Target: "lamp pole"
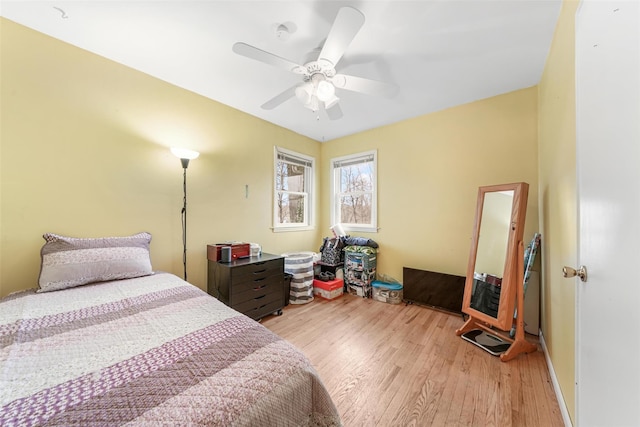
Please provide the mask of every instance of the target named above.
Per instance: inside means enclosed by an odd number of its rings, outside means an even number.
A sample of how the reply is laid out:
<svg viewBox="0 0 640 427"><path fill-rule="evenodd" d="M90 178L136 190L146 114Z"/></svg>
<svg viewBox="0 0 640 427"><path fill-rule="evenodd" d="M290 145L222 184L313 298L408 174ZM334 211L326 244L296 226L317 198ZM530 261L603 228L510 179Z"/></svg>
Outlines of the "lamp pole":
<svg viewBox="0 0 640 427"><path fill-rule="evenodd" d="M184 280L187 281L187 206L187 192L186 177L189 161L198 157L199 153L194 151L176 148L172 148L171 150L174 155L180 159L183 170L183 206L181 212L182 238L183 248L183 254L182 258L184 271Z"/></svg>
<svg viewBox="0 0 640 427"><path fill-rule="evenodd" d="M183 205L181 213L182 230L183 250L183 260L184 276L184 280L187 281L187 271L186 262L187 244L186 240L187 232L187 193L186 178L187 168L189 163L189 159L181 158L181 161L183 169Z"/></svg>

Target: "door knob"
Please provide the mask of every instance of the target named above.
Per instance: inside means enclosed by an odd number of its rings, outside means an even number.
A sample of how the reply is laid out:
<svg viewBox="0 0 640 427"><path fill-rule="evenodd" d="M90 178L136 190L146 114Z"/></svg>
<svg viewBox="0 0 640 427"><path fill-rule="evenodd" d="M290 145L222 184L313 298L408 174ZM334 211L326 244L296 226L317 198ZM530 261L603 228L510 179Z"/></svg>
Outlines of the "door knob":
<svg viewBox="0 0 640 427"><path fill-rule="evenodd" d="M587 282L587 269L585 266L581 266L577 271L573 268L565 266L564 268L563 266L563 275L565 278L569 278L577 276L581 279L582 282Z"/></svg>

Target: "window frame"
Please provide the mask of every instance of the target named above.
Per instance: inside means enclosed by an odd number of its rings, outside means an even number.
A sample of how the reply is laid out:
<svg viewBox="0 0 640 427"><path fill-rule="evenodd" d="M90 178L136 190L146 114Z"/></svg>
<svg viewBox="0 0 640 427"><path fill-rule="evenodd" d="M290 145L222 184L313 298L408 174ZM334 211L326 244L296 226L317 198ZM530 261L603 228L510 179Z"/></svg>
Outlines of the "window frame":
<svg viewBox="0 0 640 427"><path fill-rule="evenodd" d="M345 231L366 232L378 233L377 208L377 180L378 176L377 169L377 150L371 150L369 151L361 152L330 159L330 188L331 192L330 199L331 224L340 224ZM359 224L342 222L339 199L341 197L339 176L341 168L341 164L349 163L354 164L361 163L365 163L367 158L371 158L373 179L372 178L371 205L371 222L367 224Z"/></svg>
<svg viewBox="0 0 640 427"><path fill-rule="evenodd" d="M274 145L274 152L273 193L273 232L300 231L313 229L313 206L315 206L315 195L313 181L315 173L315 158L307 155L280 147ZM279 223L278 200L278 196L280 192L285 192L289 194L303 195L305 199L305 207L303 215L305 219L303 223ZM278 190L277 183L278 163L281 161L292 164L296 164L305 167L304 172L304 192L299 192Z"/></svg>

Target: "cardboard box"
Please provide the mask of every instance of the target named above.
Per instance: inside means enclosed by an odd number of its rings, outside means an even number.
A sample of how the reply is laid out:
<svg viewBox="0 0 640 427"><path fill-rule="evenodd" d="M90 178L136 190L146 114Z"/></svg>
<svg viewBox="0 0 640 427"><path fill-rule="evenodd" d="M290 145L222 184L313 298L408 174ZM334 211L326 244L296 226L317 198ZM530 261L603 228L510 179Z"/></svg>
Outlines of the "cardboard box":
<svg viewBox="0 0 640 427"><path fill-rule="evenodd" d="M349 284L348 287L348 293L351 295L359 296L364 298L365 297L370 297L371 293L371 289L372 289L370 285L357 285Z"/></svg>
<svg viewBox="0 0 640 427"><path fill-rule="evenodd" d="M320 280L314 279L313 282L313 294L321 298L328 300L332 300L342 296L343 294L344 281L341 279L337 279L325 282Z"/></svg>
<svg viewBox="0 0 640 427"><path fill-rule="evenodd" d="M212 261L219 261L221 258L221 248L227 246L231 246L231 259L234 260L240 258L245 258L250 256L250 243L219 243L212 245L207 245L207 258Z"/></svg>

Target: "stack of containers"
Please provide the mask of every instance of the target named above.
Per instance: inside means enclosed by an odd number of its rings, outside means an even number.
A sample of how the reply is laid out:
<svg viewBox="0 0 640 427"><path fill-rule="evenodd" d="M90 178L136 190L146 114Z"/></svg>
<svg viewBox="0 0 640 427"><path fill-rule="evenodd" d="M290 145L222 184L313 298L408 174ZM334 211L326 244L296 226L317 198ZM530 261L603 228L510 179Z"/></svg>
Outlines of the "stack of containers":
<svg viewBox="0 0 640 427"><path fill-rule="evenodd" d="M345 247L344 281L350 294L371 298L372 294L372 283L376 278L377 249L367 246L360 246L353 245Z"/></svg>

